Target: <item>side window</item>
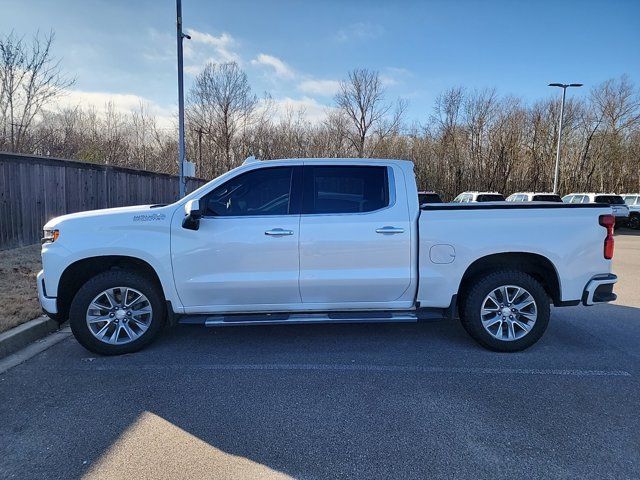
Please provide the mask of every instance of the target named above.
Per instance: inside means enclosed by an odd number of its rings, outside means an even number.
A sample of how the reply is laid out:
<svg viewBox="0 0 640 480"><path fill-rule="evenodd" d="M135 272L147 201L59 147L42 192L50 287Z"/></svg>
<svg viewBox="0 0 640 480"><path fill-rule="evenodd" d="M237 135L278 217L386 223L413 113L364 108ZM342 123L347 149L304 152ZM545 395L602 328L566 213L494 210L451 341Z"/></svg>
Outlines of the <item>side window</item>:
<svg viewBox="0 0 640 480"><path fill-rule="evenodd" d="M389 205L389 184L387 167L379 166L337 166L306 166L304 171L303 208L302 212L307 214L360 213L376 211Z"/></svg>
<svg viewBox="0 0 640 480"><path fill-rule="evenodd" d="M206 216L245 216L268 215L285 215L289 213L293 167L275 167L258 169L237 176L229 180L206 195L203 199Z"/></svg>

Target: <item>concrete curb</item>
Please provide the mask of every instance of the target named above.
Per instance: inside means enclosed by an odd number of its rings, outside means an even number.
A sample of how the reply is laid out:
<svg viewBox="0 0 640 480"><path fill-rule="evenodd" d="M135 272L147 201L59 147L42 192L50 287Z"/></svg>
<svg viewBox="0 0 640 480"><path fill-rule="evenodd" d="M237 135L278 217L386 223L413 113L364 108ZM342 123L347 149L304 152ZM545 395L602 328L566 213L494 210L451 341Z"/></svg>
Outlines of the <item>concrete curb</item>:
<svg viewBox="0 0 640 480"><path fill-rule="evenodd" d="M60 326L57 321L51 319L44 315L40 317L27 322L0 334L0 359L12 354L25 347L31 343L44 337L49 334L58 330Z"/></svg>

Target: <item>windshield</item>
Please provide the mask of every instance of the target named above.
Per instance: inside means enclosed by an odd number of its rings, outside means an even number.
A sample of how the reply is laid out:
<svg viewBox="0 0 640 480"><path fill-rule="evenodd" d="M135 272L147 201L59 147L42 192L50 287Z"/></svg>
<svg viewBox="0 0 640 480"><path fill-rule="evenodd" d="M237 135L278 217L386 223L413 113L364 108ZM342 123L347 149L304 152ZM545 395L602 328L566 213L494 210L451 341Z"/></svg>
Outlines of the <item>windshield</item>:
<svg viewBox="0 0 640 480"><path fill-rule="evenodd" d="M617 195L599 195L595 197L595 202L598 203L604 203L612 205L624 205L625 203L621 196Z"/></svg>
<svg viewBox="0 0 640 480"><path fill-rule="evenodd" d="M503 195L499 194L482 194L477 196L477 202L487 202L500 201L504 201L505 199Z"/></svg>
<svg viewBox="0 0 640 480"><path fill-rule="evenodd" d="M549 194L542 194L538 195L534 195L533 197L533 201L537 201L556 202L562 202L563 200L559 195Z"/></svg>

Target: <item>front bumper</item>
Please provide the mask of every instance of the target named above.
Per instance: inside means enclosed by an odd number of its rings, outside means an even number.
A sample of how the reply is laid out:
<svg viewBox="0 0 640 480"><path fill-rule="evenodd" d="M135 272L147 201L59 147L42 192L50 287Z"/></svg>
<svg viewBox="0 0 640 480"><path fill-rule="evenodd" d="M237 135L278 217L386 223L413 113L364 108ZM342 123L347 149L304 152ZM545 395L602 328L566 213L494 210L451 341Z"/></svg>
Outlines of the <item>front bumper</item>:
<svg viewBox="0 0 640 480"><path fill-rule="evenodd" d="M617 281L617 276L613 274L605 274L593 277L587 284L583 292L582 301L584 305L588 306L600 303L606 303L616 300L617 296L613 292L613 286Z"/></svg>
<svg viewBox="0 0 640 480"><path fill-rule="evenodd" d="M37 282L38 294L39 300L43 310L48 314L53 315L58 314L57 305L57 299L54 297L50 297L46 296L46 292L44 280L44 272L42 269L37 275Z"/></svg>

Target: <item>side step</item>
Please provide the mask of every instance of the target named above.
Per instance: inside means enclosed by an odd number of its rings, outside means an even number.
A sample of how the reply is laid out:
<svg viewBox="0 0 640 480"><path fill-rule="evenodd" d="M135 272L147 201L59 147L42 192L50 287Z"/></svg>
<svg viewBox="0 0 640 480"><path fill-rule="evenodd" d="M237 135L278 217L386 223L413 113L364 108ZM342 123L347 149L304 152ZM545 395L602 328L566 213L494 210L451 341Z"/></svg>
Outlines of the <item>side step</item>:
<svg viewBox="0 0 640 480"><path fill-rule="evenodd" d="M181 324L196 324L208 326L263 325L292 324L352 323L414 323L420 320L439 320L444 318L443 310L438 309L433 311L425 309L414 311L404 311L400 312L384 311L358 311L311 313L273 313L208 315L204 314L196 315L182 315L177 321Z"/></svg>

